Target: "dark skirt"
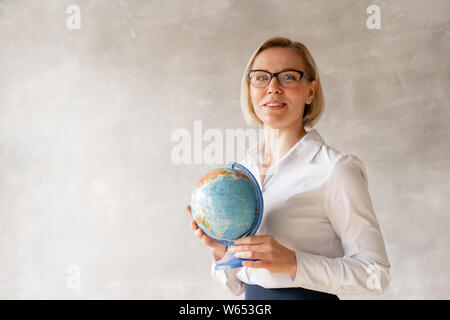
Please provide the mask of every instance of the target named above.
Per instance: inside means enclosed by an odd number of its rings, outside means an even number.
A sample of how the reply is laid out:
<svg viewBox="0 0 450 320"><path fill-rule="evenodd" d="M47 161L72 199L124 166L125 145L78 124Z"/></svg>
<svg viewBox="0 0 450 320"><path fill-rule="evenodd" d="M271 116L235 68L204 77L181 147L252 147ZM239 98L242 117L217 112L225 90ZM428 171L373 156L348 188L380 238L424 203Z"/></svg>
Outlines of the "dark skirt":
<svg viewBox="0 0 450 320"><path fill-rule="evenodd" d="M323 292L315 291L299 287L293 288L285 288L267 289L258 285L253 285L245 284L245 300L339 300L339 298L335 295Z"/></svg>

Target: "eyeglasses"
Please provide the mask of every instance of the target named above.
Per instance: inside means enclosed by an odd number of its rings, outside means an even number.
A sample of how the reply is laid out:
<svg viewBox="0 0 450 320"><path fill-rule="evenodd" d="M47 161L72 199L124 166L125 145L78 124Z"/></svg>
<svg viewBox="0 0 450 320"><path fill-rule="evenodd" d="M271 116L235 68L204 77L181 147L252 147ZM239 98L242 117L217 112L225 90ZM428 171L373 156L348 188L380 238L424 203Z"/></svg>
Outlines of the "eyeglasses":
<svg viewBox="0 0 450 320"><path fill-rule="evenodd" d="M264 88L269 84L273 77L276 77L281 85L286 88L292 88L297 86L303 77L311 81L314 80L308 76L302 71L291 69L293 70L285 70L280 72L274 73L264 70L251 70L247 72L247 76L249 80L252 85L258 88Z"/></svg>

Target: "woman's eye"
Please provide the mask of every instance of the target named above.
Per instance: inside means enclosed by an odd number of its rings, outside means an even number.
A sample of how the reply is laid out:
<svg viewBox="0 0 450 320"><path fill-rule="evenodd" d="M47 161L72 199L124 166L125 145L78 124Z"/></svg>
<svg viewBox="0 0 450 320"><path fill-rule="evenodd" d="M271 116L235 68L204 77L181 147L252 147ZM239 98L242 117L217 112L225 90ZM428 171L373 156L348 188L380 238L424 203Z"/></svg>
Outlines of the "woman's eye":
<svg viewBox="0 0 450 320"><path fill-rule="evenodd" d="M268 79L268 77L266 76L259 76L255 78L259 81L267 81Z"/></svg>
<svg viewBox="0 0 450 320"><path fill-rule="evenodd" d="M283 76L282 80L285 81L295 80L295 77L291 75L286 75L284 76Z"/></svg>

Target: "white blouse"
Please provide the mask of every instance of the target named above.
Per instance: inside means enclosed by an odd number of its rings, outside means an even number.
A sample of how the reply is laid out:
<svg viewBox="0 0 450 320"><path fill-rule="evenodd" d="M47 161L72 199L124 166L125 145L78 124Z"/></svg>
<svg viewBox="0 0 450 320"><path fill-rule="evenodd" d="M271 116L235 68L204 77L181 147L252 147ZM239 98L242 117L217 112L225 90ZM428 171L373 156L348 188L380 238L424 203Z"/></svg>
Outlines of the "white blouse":
<svg viewBox="0 0 450 320"><path fill-rule="evenodd" d="M223 271L214 271L215 263L223 263L231 257L228 251L220 261L215 261L212 255L212 277L236 296L244 292L244 283L255 284L268 288L298 287L335 294L353 295L362 294L383 294L390 281L389 271L390 267L381 231L373 209L368 189L368 180L364 165L357 157L340 152L327 145L316 130L312 129L278 161L271 166L261 188L263 193L264 207L263 218L256 235L271 235L280 243L295 252L297 263L297 272L294 280L288 274L271 272L266 269L245 267ZM258 152L256 144L247 150L245 159L239 163L249 169L261 185L260 171L263 146L262 143Z"/></svg>

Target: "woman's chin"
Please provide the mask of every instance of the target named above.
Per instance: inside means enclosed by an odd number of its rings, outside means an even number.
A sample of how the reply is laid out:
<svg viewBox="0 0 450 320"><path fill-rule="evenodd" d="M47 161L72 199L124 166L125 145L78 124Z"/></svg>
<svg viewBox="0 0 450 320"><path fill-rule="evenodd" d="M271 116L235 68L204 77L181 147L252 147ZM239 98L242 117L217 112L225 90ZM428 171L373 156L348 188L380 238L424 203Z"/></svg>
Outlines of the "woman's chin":
<svg viewBox="0 0 450 320"><path fill-rule="evenodd" d="M260 118L263 124L263 127L267 128L278 129L284 129L292 127L297 127L301 126L301 122L299 119L296 121L290 121L284 117L263 117L261 118Z"/></svg>
<svg viewBox="0 0 450 320"><path fill-rule="evenodd" d="M263 119L263 127L267 128L276 129L281 129L285 127L285 126L284 122L280 121L272 120L268 120L264 121Z"/></svg>

